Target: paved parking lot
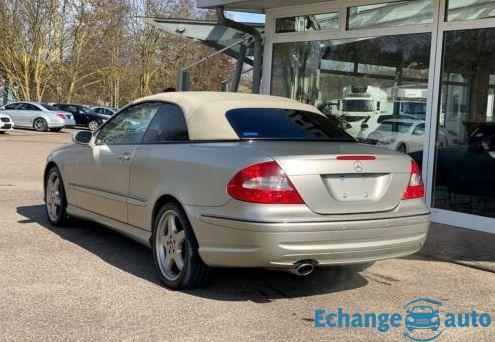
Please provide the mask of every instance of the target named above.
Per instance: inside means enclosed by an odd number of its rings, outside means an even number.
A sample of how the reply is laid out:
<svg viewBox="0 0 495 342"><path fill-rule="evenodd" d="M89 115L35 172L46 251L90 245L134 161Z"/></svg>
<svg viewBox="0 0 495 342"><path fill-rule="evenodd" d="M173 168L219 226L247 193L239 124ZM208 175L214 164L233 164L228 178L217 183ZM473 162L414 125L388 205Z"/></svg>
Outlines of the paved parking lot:
<svg viewBox="0 0 495 342"><path fill-rule="evenodd" d="M337 310L340 306L348 312L402 312L404 304L415 298L431 298L441 301L449 311L485 311L495 317L495 274L463 266L416 256L379 262L365 272L358 274L336 269L317 272L310 277L302 278L283 273L260 270L219 270L213 282L208 288L186 292L173 292L161 286L152 266L152 256L148 249L96 224L79 222L68 228L51 228L45 217L42 199L42 170L49 151L62 144L70 142L70 130L59 133L39 133L28 131L16 131L0 136L0 341L57 340L139 340L166 341L199 340L242 341L332 340L349 341L406 340L401 329L394 329L383 334L371 329L315 329L313 319L315 309ZM495 323L487 329L464 328L445 330L437 341L495 341Z"/></svg>

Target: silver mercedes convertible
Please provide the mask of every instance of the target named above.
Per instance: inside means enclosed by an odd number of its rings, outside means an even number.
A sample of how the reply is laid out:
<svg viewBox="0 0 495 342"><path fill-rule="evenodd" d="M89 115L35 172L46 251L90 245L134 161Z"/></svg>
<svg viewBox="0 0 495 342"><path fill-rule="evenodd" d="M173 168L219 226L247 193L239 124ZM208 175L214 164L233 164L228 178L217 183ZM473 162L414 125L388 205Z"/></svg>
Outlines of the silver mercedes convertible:
<svg viewBox="0 0 495 342"><path fill-rule="evenodd" d="M358 143L341 128L338 121L325 116L314 107L284 98L243 94L180 92L160 94L137 100L120 111L95 132L81 131L74 136L74 144L59 148L49 155L44 176L46 211L51 224L64 225L71 216L96 221L152 248L156 268L165 285L179 290L204 285L211 276L212 267L263 267L287 270L300 275L308 275L315 267L335 265L366 265L377 260L408 255L421 249L428 231L430 219L424 200L424 191L419 166L407 155Z"/></svg>

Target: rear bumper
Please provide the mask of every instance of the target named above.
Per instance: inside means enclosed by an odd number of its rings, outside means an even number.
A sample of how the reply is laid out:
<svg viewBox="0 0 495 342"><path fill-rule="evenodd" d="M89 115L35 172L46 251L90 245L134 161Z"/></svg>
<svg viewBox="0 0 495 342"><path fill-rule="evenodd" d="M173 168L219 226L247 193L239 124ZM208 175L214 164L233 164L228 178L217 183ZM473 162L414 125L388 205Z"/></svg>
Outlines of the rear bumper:
<svg viewBox="0 0 495 342"><path fill-rule="evenodd" d="M66 127L72 127L76 126L76 121L73 119L66 119L65 124Z"/></svg>
<svg viewBox="0 0 495 342"><path fill-rule="evenodd" d="M66 126L66 124L65 120L62 122L52 121L48 123L48 128L62 128Z"/></svg>
<svg viewBox="0 0 495 342"><path fill-rule="evenodd" d="M394 218L346 221L290 222L276 223L239 220L211 215L199 215L191 219L200 247L199 252L206 265L217 267L289 267L300 260L311 260L320 265L355 264L413 254L421 249L426 238L430 223L430 214L422 214Z"/></svg>

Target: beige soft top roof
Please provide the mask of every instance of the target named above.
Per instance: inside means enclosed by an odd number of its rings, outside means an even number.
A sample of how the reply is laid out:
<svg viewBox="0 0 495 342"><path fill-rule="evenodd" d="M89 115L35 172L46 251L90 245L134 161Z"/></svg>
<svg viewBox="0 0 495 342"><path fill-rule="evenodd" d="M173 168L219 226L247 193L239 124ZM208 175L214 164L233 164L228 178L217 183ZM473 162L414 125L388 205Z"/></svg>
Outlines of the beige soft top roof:
<svg viewBox="0 0 495 342"><path fill-rule="evenodd" d="M134 103L150 101L158 101L174 103L180 106L184 113L188 128L190 140L239 140L238 136L232 128L225 115L228 110L239 108L283 108L309 111L321 114L315 107L303 104L294 100L281 97L236 93L214 92L172 92L158 94L136 100Z"/></svg>

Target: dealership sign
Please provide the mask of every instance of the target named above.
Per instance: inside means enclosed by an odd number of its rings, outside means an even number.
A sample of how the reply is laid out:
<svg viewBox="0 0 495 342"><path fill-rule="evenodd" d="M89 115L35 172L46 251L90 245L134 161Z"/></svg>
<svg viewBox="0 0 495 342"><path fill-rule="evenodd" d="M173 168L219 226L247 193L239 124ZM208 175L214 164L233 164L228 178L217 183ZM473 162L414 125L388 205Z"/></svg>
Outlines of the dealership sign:
<svg viewBox="0 0 495 342"><path fill-rule="evenodd" d="M425 298L419 298L408 302L404 307L402 312L379 313L347 312L342 308L330 311L319 309L315 310L314 315L314 328L345 329L373 329L381 333L386 333L393 329L399 329L403 332L403 336L408 339L416 341L432 341L438 338L447 329L456 329L471 328L486 329L492 324L493 318L489 313L472 310L467 312L452 312L447 310L443 310L443 305L441 302Z"/></svg>

